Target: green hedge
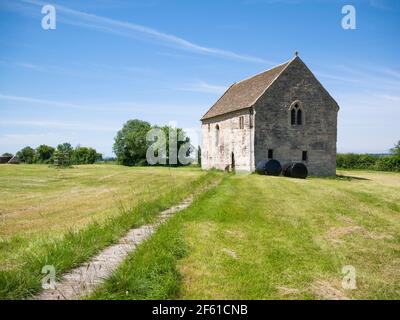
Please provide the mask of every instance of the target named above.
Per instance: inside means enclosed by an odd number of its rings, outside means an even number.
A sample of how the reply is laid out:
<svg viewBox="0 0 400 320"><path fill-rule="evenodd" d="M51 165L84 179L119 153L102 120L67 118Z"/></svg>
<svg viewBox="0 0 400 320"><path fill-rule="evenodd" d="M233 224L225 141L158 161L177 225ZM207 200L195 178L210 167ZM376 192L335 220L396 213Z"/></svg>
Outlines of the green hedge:
<svg viewBox="0 0 400 320"><path fill-rule="evenodd" d="M350 153L348 154L338 154L336 162L338 168L351 169L366 169L370 170L391 171L395 171L400 172L400 156L396 155L389 155L381 156L377 155L361 154L356 154Z"/></svg>
<svg viewBox="0 0 400 320"><path fill-rule="evenodd" d="M388 171L395 171L400 172L400 157L398 156L385 156L379 158L375 165L375 169L377 170Z"/></svg>

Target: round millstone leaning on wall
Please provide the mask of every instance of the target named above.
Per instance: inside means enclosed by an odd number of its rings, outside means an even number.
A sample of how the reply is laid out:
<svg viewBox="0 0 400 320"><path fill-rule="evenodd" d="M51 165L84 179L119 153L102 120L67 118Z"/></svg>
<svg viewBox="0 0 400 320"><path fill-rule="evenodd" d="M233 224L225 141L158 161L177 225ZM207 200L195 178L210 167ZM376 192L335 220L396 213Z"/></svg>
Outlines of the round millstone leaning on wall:
<svg viewBox="0 0 400 320"><path fill-rule="evenodd" d="M276 160L262 160L260 161L259 161L256 167L256 171L258 174L267 175L279 176L282 172L282 168L280 162Z"/></svg>
<svg viewBox="0 0 400 320"><path fill-rule="evenodd" d="M285 164L282 171L284 176L288 177L304 179L308 176L308 170L306 166L302 163L288 163L290 164Z"/></svg>
<svg viewBox="0 0 400 320"><path fill-rule="evenodd" d="M266 164L265 169L267 175L278 176L280 175L282 171L282 167L279 161L275 160L271 159L273 160L269 160Z"/></svg>
<svg viewBox="0 0 400 320"><path fill-rule="evenodd" d="M283 165L282 168L282 175L286 177L290 177L289 168L294 164L292 163L287 163Z"/></svg>
<svg viewBox="0 0 400 320"><path fill-rule="evenodd" d="M265 175L266 173L266 169L265 169L267 161L266 160L262 160L258 162L256 167L256 171L258 174Z"/></svg>

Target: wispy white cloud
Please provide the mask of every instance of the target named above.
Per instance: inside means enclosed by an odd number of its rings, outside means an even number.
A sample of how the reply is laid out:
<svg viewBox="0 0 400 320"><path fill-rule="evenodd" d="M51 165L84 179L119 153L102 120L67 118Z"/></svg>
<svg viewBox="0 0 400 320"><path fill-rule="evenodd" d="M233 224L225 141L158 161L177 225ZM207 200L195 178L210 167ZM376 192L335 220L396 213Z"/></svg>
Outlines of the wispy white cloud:
<svg viewBox="0 0 400 320"><path fill-rule="evenodd" d="M11 133L13 134L4 134L4 135L0 137L0 141L3 142L11 142L9 141L18 142L26 142L27 140L46 137L53 136L53 134L51 133L42 133L34 134L30 133L24 134L17 134Z"/></svg>
<svg viewBox="0 0 400 320"><path fill-rule="evenodd" d="M383 67L365 70L360 70L359 68L346 66L342 65L335 68L344 75L351 75L357 79L372 82L379 85L383 84L392 85L400 88L400 82L396 79L392 79L386 75L385 77L378 73L387 73L388 72L393 73L393 70Z"/></svg>
<svg viewBox="0 0 400 320"><path fill-rule="evenodd" d="M120 129L116 126L115 127L107 125L97 125L93 124L76 122L60 121L54 121L32 120L18 120L10 119L4 120L4 119L0 121L0 125L5 126L13 127L17 126L26 128L29 127L34 127L50 129L60 129L69 130L84 131L111 132L115 132Z"/></svg>
<svg viewBox="0 0 400 320"><path fill-rule="evenodd" d="M192 84L181 86L174 87L173 89L180 91L201 92L206 93L221 94L225 92L227 88L226 86L213 85L203 81L199 81Z"/></svg>
<svg viewBox="0 0 400 320"><path fill-rule="evenodd" d="M46 68L42 66L35 65L30 63L16 63L16 65L20 67L37 71L44 72L46 71Z"/></svg>
<svg viewBox="0 0 400 320"><path fill-rule="evenodd" d="M292 5L296 5L309 2L323 3L327 1L325 0L243 0L243 4L249 5L260 4L266 4L270 5L277 4ZM372 7L382 10L391 10L392 8L390 1L391 0L365 0L365 2L371 6ZM359 0L363 2L364 2L364 0Z"/></svg>
<svg viewBox="0 0 400 320"><path fill-rule="evenodd" d="M93 74L99 69L92 70L89 72L83 72L82 68L78 68L75 66L61 67L56 65L46 64L38 64L24 61L22 62L20 61L0 60L0 66L10 68L21 68L26 70L35 72L51 74L68 76L75 77L79 76L80 77L98 77L98 74Z"/></svg>
<svg viewBox="0 0 400 320"><path fill-rule="evenodd" d="M153 77L159 75L159 69L148 67L144 67L132 65L124 66L117 66L102 64L92 64L88 63L84 64L76 63L70 63L68 66L62 67L56 65L46 64L38 64L27 62L10 61L0 60L0 65L3 67L14 67L26 69L26 70L57 75L62 75L74 77L95 78L103 76L108 78L112 77L115 78L132 79L132 75L137 75L149 77Z"/></svg>
<svg viewBox="0 0 400 320"><path fill-rule="evenodd" d="M383 99L389 100L391 101L400 102L400 96L388 94L375 94L375 96ZM400 107L400 105L397 106Z"/></svg>
<svg viewBox="0 0 400 320"><path fill-rule="evenodd" d="M147 39L163 44L205 55L211 55L223 58L252 62L267 64L275 64L275 63L259 57L237 53L232 51L200 45L175 35L166 33L143 25L113 19L68 8L60 5L56 5L58 15L58 19L62 18L64 23L73 24L82 27L95 29L99 31L116 34L122 36L127 36L136 37L143 36ZM35 0L20 0L26 4L40 6L48 4L44 2ZM61 12L64 16L60 15Z"/></svg>
<svg viewBox="0 0 400 320"><path fill-rule="evenodd" d="M377 72L396 79L396 80L400 80L400 70L386 67L377 67L379 68L374 68L373 71Z"/></svg>
<svg viewBox="0 0 400 320"><path fill-rule="evenodd" d="M44 133L8 133L0 136L0 147L1 153L6 152L15 152L24 146L29 145L37 146L43 143L51 144L55 145L60 141L55 133L49 132Z"/></svg>
<svg viewBox="0 0 400 320"><path fill-rule="evenodd" d="M17 102L23 102L35 104L42 104L42 105L58 107L81 109L85 108L86 107L81 105L58 101L41 99L29 97L11 95L7 95L0 93L0 100L3 100Z"/></svg>
<svg viewBox="0 0 400 320"><path fill-rule="evenodd" d="M360 79L353 79L346 76L340 75L331 74L323 72L318 71L314 74L318 77L344 82L360 83Z"/></svg>
<svg viewBox="0 0 400 320"><path fill-rule="evenodd" d="M119 0L97 0L95 1L75 1L74 4L79 7L79 9L85 10L96 9L118 9L141 8L147 8L157 6L158 0L135 1ZM62 4L66 4L71 3L71 0L58 0Z"/></svg>
<svg viewBox="0 0 400 320"><path fill-rule="evenodd" d="M133 114L161 115L159 114L174 116L186 114L189 115L197 114L199 110L203 110L204 106L192 104L168 104L145 102L146 103L131 101L121 101L85 104L77 104L64 101L50 100L32 97L11 95L0 93L0 100L17 103L21 105L21 107L26 107L30 108L34 106L38 107L59 108L68 108L83 111L110 112L114 113L117 112ZM2 107L0 104L0 111Z"/></svg>
<svg viewBox="0 0 400 320"><path fill-rule="evenodd" d="M0 93L0 100L9 101L19 103L23 103L24 106L28 105L29 106L33 105L49 107L64 108L68 108L81 110L94 111L105 111L109 110L114 112L115 111L133 111L136 106L134 103L122 102L117 102L108 104L110 105L100 104L102 105L77 104L63 101L42 99L43 98L37 98L24 96L8 95Z"/></svg>
<svg viewBox="0 0 400 320"><path fill-rule="evenodd" d="M397 73L395 69L386 67L372 68L360 68L352 66L339 65L341 66L335 66L332 70L316 71L315 75L323 80L325 79L345 83L352 84L360 88L378 88L382 91L397 91L400 86L400 74Z"/></svg>
<svg viewBox="0 0 400 320"><path fill-rule="evenodd" d="M363 92L342 93L338 93L336 97L339 104L342 108L340 109L357 110L368 110L376 112L385 116L392 118L393 112L400 115L400 96L390 94L383 92L376 91L367 93L363 91ZM370 119L374 122L374 117Z"/></svg>

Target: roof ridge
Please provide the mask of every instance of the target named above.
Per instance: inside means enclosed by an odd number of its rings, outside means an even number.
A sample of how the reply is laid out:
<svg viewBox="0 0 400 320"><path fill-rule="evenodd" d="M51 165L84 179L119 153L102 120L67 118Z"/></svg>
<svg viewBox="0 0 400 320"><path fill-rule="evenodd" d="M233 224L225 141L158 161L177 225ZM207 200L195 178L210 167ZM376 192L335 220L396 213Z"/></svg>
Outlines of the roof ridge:
<svg viewBox="0 0 400 320"><path fill-rule="evenodd" d="M295 59L301 59L296 56L291 59L272 68L232 84L201 118L202 121L220 115L233 111L244 109L253 106L260 98L282 74Z"/></svg>
<svg viewBox="0 0 400 320"><path fill-rule="evenodd" d="M238 84L242 82L244 82L253 78L257 76L261 75L266 72L268 72L274 69L282 66L286 64L288 64L293 61L295 57L283 63L276 65L275 66L271 68L258 73L248 77L244 79L237 82L236 83Z"/></svg>
<svg viewBox="0 0 400 320"><path fill-rule="evenodd" d="M261 96L265 94L265 93L271 86L280 76L287 68L296 58L297 58L301 59L297 56L295 56L295 57L286 62L286 66L285 63L284 63L278 66L281 66L285 65L285 66L277 75L268 85L263 91L250 105L251 106L252 106L259 100ZM271 68L270 70L272 70Z"/></svg>

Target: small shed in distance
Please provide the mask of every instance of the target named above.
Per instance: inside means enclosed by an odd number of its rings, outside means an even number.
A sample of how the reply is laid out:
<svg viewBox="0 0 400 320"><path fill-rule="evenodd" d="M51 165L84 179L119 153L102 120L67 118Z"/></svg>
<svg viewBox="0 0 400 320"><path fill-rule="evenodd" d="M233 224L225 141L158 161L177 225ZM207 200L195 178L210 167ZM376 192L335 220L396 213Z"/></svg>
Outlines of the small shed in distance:
<svg viewBox="0 0 400 320"><path fill-rule="evenodd" d="M21 161L20 160L17 156L13 156L8 162L8 164L20 164Z"/></svg>
<svg viewBox="0 0 400 320"><path fill-rule="evenodd" d="M9 162L13 157L14 156L0 156L0 164L5 164Z"/></svg>

